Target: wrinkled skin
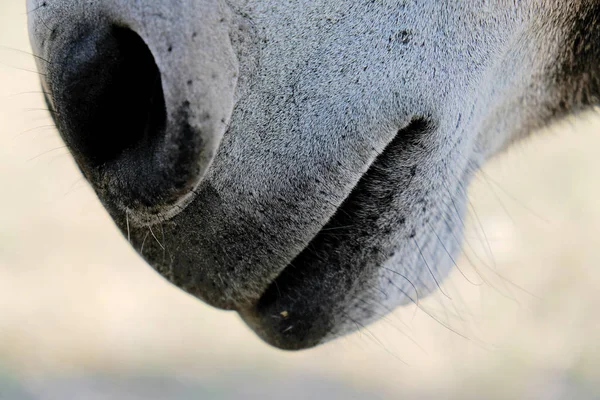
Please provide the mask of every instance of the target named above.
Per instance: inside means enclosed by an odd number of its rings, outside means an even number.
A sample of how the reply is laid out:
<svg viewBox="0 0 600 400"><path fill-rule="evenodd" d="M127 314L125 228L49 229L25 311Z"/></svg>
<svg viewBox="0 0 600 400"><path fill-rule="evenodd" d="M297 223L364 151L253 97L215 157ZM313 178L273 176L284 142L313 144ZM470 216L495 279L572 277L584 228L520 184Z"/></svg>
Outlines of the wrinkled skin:
<svg viewBox="0 0 600 400"><path fill-rule="evenodd" d="M212 305L236 311L266 342L284 349L300 349L318 345L380 318L396 306L413 302L435 290L453 265L452 258L460 249L466 190L472 175L485 160L536 129L600 103L600 4L593 0L449 1L235 0L28 0L31 39L48 104L61 134L82 171L121 230L142 257L172 283Z"/></svg>

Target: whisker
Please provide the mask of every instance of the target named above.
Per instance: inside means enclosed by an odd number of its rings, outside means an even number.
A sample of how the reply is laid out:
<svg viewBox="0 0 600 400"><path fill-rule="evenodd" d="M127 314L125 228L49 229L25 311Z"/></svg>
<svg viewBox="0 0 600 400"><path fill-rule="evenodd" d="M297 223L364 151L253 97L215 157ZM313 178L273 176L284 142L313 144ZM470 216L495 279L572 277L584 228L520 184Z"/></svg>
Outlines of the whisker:
<svg viewBox="0 0 600 400"><path fill-rule="evenodd" d="M430 312L425 310L424 308L420 307L421 312L422 311L436 322L451 332L472 343L473 339L453 328L448 325L435 316L434 314Z"/></svg>
<svg viewBox="0 0 600 400"><path fill-rule="evenodd" d="M442 288L429 265L417 241L413 237L413 241L418 250L422 260L423 260L429 272L441 293L446 297L451 300L451 297L446 294L444 290Z"/></svg>
<svg viewBox="0 0 600 400"><path fill-rule="evenodd" d="M419 306L419 302L414 299L391 279L387 278L388 279L388 283L395 287L397 289L403 294L416 306L413 312L412 320L414 320L417 311L420 307ZM417 293L416 291L417 295L418 297L418 291Z"/></svg>
<svg viewBox="0 0 600 400"><path fill-rule="evenodd" d="M467 226L460 212L452 194L444 182L442 184L445 188L448 194L448 196L452 204L453 209L455 214L458 219L463 230L465 231L467 230ZM489 269L493 271L493 268L489 266L487 262L480 257L479 252L477 252L471 243L471 241L465 238L465 242L467 246L473 253L481 263ZM482 237L479 237L480 242ZM476 232L479 234L479 231Z"/></svg>
<svg viewBox="0 0 600 400"><path fill-rule="evenodd" d="M516 226L516 222L508 210L508 209L497 193L493 186L491 184L489 180L483 174L479 173L474 176L476 176L483 180L486 184L490 191L493 195L498 203L501 207L506 215L510 220L512 224Z"/></svg>
<svg viewBox="0 0 600 400"><path fill-rule="evenodd" d="M148 227L151 234L155 240L163 250L164 252L165 248L158 239L155 235L154 232L153 232L151 227L150 226Z"/></svg>
<svg viewBox="0 0 600 400"><path fill-rule="evenodd" d="M478 226L481 231L486 247L486 251L490 257L492 262L492 264L496 269L497 267L496 261L489 240L485 231L484 226L476 210L474 205L469 197L467 192L462 183L458 181L459 186L463 192L471 210L472 210L474 216ZM475 232L480 232L477 228Z"/></svg>
<svg viewBox="0 0 600 400"><path fill-rule="evenodd" d="M1 62L0 61L0 65L2 65L8 68L14 69L18 70L33 73L42 76L48 76L44 73L42 73L36 70L27 69L27 68L18 67L8 64Z"/></svg>
<svg viewBox="0 0 600 400"><path fill-rule="evenodd" d="M36 156L27 160L27 162L33 161L34 160L45 155L50 153L61 149L64 149L68 146L64 145L59 147L51 149L40 154L39 154Z"/></svg>
<svg viewBox="0 0 600 400"><path fill-rule="evenodd" d="M84 177L80 177L70 186L67 192L65 192L64 196L66 196L70 194L80 182L84 180Z"/></svg>
<svg viewBox="0 0 600 400"><path fill-rule="evenodd" d="M503 297L507 299L516 302L518 305L518 302L514 296L503 293L498 287L490 282L482 273L467 252L463 249L462 253L472 267L483 282L495 290L499 294ZM499 274L489 267L479 256L471 246L468 240L466 240L467 246L475 256L480 263L490 270L494 274L498 275ZM452 233L453 238L459 247L461 245L461 241L459 237L453 232L446 215L444 221L448 228ZM510 290L504 285L505 289L510 292Z"/></svg>
<svg viewBox="0 0 600 400"><path fill-rule="evenodd" d="M39 20L46 28L47 29L52 32L54 31L49 27L44 19L40 17Z"/></svg>
<svg viewBox="0 0 600 400"><path fill-rule="evenodd" d="M162 238L162 242L165 243L166 243L164 231L164 226L163 228L162 220L160 224ZM166 250L164 246L163 249L163 264L166 257Z"/></svg>
<svg viewBox="0 0 600 400"><path fill-rule="evenodd" d="M146 240L149 234L149 232L146 232L146 233L143 239L140 250L140 254L143 258L143 253Z"/></svg>
<svg viewBox="0 0 600 400"><path fill-rule="evenodd" d="M509 279L498 273L496 275L501 279L505 281L516 288L528 295L538 300L541 300L542 298L529 291L528 290ZM518 301L514 300L518 303L517 304L521 305Z"/></svg>
<svg viewBox="0 0 600 400"><path fill-rule="evenodd" d="M482 170L480 172L483 177L490 182L504 193L508 197L535 217L549 225L554 225L551 221L538 214L532 209L526 205L505 189L496 181L488 175Z"/></svg>
<svg viewBox="0 0 600 400"><path fill-rule="evenodd" d="M414 300L409 296L408 296L411 301L416 305L418 306L420 301L418 291L416 287L410 279L409 279L403 274L390 268L383 266L382 268L394 274L399 276L409 283L409 284L413 289L415 293L416 300Z"/></svg>
<svg viewBox="0 0 600 400"><path fill-rule="evenodd" d="M128 215L130 210L126 209L126 219L127 235L128 241L131 245L131 242L130 227Z"/></svg>
<svg viewBox="0 0 600 400"><path fill-rule="evenodd" d="M458 265L454 258L448 250L444 243L441 239L438 234L433 228L433 227L430 222L429 224L431 230L444 250L451 260L454 265L463 277L470 283L476 286L480 286L484 283L483 282L477 283L472 282L465 274Z"/></svg>
<svg viewBox="0 0 600 400"><path fill-rule="evenodd" d="M35 8L26 12L25 15L27 15L34 12L38 11L38 10L47 6L47 2L45 0L42 4Z"/></svg>
<svg viewBox="0 0 600 400"><path fill-rule="evenodd" d="M395 358L399 361L408 366L409 365L406 361L402 360L399 356L390 351L381 340L380 340L363 324L349 316L346 312L342 312L344 316L354 323L356 325L369 334L367 337L369 337L377 344L387 353Z"/></svg>
<svg viewBox="0 0 600 400"><path fill-rule="evenodd" d="M539 298L539 297L507 278L498 272L492 253L492 260L494 263L494 268L487 264L479 255L471 245L469 240L465 240L468 247L473 253L478 260L496 276L500 278L504 283L508 283L523 292L535 298ZM482 276L482 274L478 272L478 274L483 281L488 284L504 297L515 302L520 306L521 305L512 292L506 285L503 285L506 291L510 292L510 295L503 293ZM458 215L464 229L466 227L459 213L453 198L450 195L457 217ZM463 253L476 271L477 269L470 258L467 253L463 251ZM485 238L491 253L491 247L486 234ZM485 232L483 229L481 221L478 220L479 224L485 236ZM467 194L464 190L464 186L459 183L466 196ZM460 242L455 236L455 240L460 244ZM476 212L474 216L478 219ZM477 228L476 231L479 235L479 231ZM448 193L450 194L449 190L447 189ZM471 201L468 202L472 205ZM445 224L448 224L447 220ZM515 201L519 201L515 199Z"/></svg>
<svg viewBox="0 0 600 400"><path fill-rule="evenodd" d="M70 154L68 151L67 153L59 154L51 158L48 162L48 164L52 164L58 161L59 160L71 160Z"/></svg>
<svg viewBox="0 0 600 400"><path fill-rule="evenodd" d="M27 108L23 110L26 112L40 112L42 111L47 112L52 115L61 116L57 111L51 109L45 108Z"/></svg>
<svg viewBox="0 0 600 400"><path fill-rule="evenodd" d="M401 329L388 318L386 314L379 313L373 310L373 305L366 301L365 299L359 298L359 302L360 301L367 305L369 311L374 313L377 317L386 323L397 331L415 345L421 350L427 354L427 351L412 337L407 333ZM387 312L391 314L393 310L378 302L375 302L375 306L382 307L387 310ZM401 321L400 322L408 328L406 324Z"/></svg>
<svg viewBox="0 0 600 400"><path fill-rule="evenodd" d="M43 91L26 91L28 92L23 92L11 94L7 96L7 98L11 98L24 95L31 94L44 94L50 96L51 96L51 93Z"/></svg>
<svg viewBox="0 0 600 400"><path fill-rule="evenodd" d="M326 232L334 230L338 230L350 228L352 228L356 225L347 225L345 226L338 226L326 228L321 229L321 232Z"/></svg>
<svg viewBox="0 0 600 400"><path fill-rule="evenodd" d="M389 282L397 288L401 292L414 302L412 303L418 305L415 309L415 314L417 310L419 310L449 331L455 334L468 341L471 341L472 339L464 334L461 333L447 324L442 321L438 318L434 316L431 312L421 305L419 305L412 300L412 299L403 289L396 285L393 281L389 280ZM413 319L414 317L415 315L413 315Z"/></svg>
<svg viewBox="0 0 600 400"><path fill-rule="evenodd" d="M44 125L32 128L26 130L21 132L15 136L10 139L13 140L14 140L18 138L27 133L37 130L47 128L47 129L57 127L53 124L47 124L49 125Z"/></svg>
<svg viewBox="0 0 600 400"><path fill-rule="evenodd" d="M509 289L504 285L504 289L510 293L510 295L503 293L499 288L494 285L484 276L466 250L470 250L477 260L480 263L494 274L498 276L498 272L491 268L485 260L480 256L478 250L477 252L466 236L463 236L467 248L463 247L462 253L480 278L487 284L499 293L499 294L508 299L518 303L516 299ZM463 222L457 208L456 203L452 200L452 207L444 201L446 207L446 211L444 214L444 222L458 246L461 247L462 243L461 239L456 235L450 224L449 220L452 221L451 208L454 210L455 214L460 221ZM466 228L463 224L463 229L467 229Z"/></svg>
<svg viewBox="0 0 600 400"><path fill-rule="evenodd" d="M15 48L10 47L8 46L0 45L0 48L4 48L3 49L17 52L21 53L26 54L40 60L45 62L49 64L53 64L50 61L42 57L27 51Z"/></svg>

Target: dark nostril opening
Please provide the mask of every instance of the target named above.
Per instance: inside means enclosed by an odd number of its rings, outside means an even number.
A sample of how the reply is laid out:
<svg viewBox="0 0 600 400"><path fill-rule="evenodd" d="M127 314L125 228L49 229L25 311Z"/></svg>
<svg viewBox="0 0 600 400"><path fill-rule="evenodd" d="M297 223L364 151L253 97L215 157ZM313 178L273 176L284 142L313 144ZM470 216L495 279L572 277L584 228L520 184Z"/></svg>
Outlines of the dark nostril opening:
<svg viewBox="0 0 600 400"><path fill-rule="evenodd" d="M67 135L66 140L75 154L81 158L88 166L95 167L111 163L120 159L127 153L134 152L152 153L163 137L166 123L166 110L160 71L148 47L138 34L126 28L114 27L100 40L93 35L84 35L74 46L63 80L66 84L59 103L66 110L57 110L60 114L65 113L69 117L61 123Z"/></svg>

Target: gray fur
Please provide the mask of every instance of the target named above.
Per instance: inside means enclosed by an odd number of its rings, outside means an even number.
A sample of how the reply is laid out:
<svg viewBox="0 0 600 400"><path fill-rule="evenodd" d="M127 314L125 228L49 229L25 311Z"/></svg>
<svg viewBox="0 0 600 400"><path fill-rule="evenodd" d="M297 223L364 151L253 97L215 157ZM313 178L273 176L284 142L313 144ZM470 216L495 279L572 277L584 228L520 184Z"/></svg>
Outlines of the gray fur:
<svg viewBox="0 0 600 400"><path fill-rule="evenodd" d="M491 156L540 127L598 104L600 73L600 6L594 0L451 1L233 0L107 0L84 2L77 0L29 0L31 41L36 54L51 62L39 61L45 87L54 94L66 90L59 74L70 65L65 51L92 26L95 33L112 24L131 28L147 43L161 72L168 117L166 146L186 146L175 133L179 124L188 123L200 139L196 167L186 178L185 190L169 192L147 207L132 200L122 176L131 172L124 169L95 172L73 154L113 218L143 257L161 274L181 288L215 306L236 310L263 339L278 347L292 349L310 347L346 333L435 290L452 267L450 255L459 252L466 190L473 172ZM59 129L70 113L51 97ZM154 173L166 180L170 166L164 161ZM188 104L188 112L181 114L182 104Z"/></svg>

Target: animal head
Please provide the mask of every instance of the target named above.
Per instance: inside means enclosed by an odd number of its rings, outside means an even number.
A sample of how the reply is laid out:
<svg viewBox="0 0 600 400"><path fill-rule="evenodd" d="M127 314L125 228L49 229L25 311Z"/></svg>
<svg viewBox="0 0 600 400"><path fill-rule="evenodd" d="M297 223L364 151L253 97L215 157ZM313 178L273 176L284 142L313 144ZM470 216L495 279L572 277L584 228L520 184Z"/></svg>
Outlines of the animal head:
<svg viewBox="0 0 600 400"><path fill-rule="evenodd" d="M600 4L593 0L402 1L150 0L103 0L92 2L69 0L28 0L31 44L36 55L48 106L63 138L81 170L120 229L143 258L173 284L212 305L237 312L266 342L284 349L302 349L322 343L382 317L396 306L411 303L435 290L453 266L452 259L460 249L467 187L474 172L490 157L539 128L600 103Z"/></svg>

